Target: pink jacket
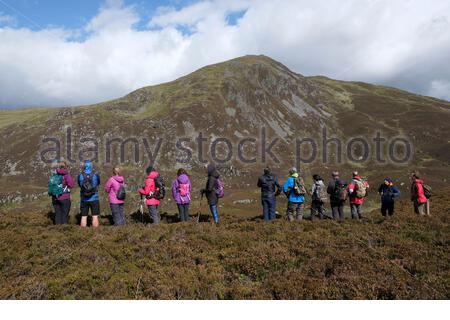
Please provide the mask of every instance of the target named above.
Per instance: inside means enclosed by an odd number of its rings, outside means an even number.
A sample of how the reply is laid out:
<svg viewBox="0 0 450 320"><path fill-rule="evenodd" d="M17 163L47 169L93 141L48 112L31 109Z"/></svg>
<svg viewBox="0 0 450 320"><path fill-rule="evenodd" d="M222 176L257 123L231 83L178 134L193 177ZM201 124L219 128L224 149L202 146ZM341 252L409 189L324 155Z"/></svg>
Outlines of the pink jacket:
<svg viewBox="0 0 450 320"><path fill-rule="evenodd" d="M109 195L109 203L112 204L122 204L125 202L122 200L118 200L117 197L117 192L118 192L121 185L124 184L124 178L121 176L113 176L111 177L110 177L105 186L105 191L110 194Z"/></svg>
<svg viewBox="0 0 450 320"><path fill-rule="evenodd" d="M157 171L152 171L147 177L145 182L145 186L137 191L141 194L145 196L155 192L156 190L154 179L160 175ZM161 201L155 198L149 198L151 199L146 199L146 205L159 205Z"/></svg>
<svg viewBox="0 0 450 320"><path fill-rule="evenodd" d="M424 194L423 181L424 180L416 179L415 180L412 184L411 189L411 198L412 200L416 200L416 198L418 202L422 204L427 202L427 199Z"/></svg>
<svg viewBox="0 0 450 320"><path fill-rule="evenodd" d="M350 199L350 203L355 204L363 204L365 200L365 198L358 198L355 193L355 191L357 187L356 182L353 180L361 180L361 176L357 176L353 178L348 187L349 191ZM364 185L367 187L365 188L369 188L369 185L367 181L364 181Z"/></svg>

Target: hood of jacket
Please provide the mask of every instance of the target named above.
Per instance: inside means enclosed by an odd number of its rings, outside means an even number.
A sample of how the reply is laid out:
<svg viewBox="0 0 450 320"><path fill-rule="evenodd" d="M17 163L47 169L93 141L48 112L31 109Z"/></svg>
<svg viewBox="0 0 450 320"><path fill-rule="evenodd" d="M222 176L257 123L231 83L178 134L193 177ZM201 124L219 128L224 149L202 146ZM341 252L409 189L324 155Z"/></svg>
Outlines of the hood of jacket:
<svg viewBox="0 0 450 320"><path fill-rule="evenodd" d="M220 175L218 171L216 170L212 172L211 176L217 179L221 176Z"/></svg>
<svg viewBox="0 0 450 320"><path fill-rule="evenodd" d="M320 180L316 180L313 182L317 185L324 185L324 182L321 178Z"/></svg>
<svg viewBox="0 0 450 320"><path fill-rule="evenodd" d="M189 179L188 175L184 174L181 174L181 175L177 177L177 180L179 184L185 184L189 183Z"/></svg>
<svg viewBox="0 0 450 320"><path fill-rule="evenodd" d="M208 176L213 176L213 175L217 170L216 171L216 166L214 164L210 164L207 166L207 170Z"/></svg>
<svg viewBox="0 0 450 320"><path fill-rule="evenodd" d="M159 173L156 171L152 171L148 174L147 178L150 179L154 179L159 176Z"/></svg>
<svg viewBox="0 0 450 320"><path fill-rule="evenodd" d="M70 172L66 169L57 169L56 172L58 175L66 175Z"/></svg>
<svg viewBox="0 0 450 320"><path fill-rule="evenodd" d="M88 174L92 173L93 169L93 166L91 162L89 161L85 161L84 164L84 173Z"/></svg>
<svg viewBox="0 0 450 320"><path fill-rule="evenodd" d="M122 176L112 176L113 179L119 183L121 183L121 185L124 181L124 177Z"/></svg>

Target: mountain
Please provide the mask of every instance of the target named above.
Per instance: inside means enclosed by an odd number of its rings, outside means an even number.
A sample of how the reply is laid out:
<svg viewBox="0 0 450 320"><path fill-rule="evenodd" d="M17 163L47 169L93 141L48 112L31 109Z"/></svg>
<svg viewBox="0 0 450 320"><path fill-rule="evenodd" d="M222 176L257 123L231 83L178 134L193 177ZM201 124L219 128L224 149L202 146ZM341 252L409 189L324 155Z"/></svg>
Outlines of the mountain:
<svg viewBox="0 0 450 320"><path fill-rule="evenodd" d="M264 56L248 56L206 67L172 82L140 89L122 98L94 105L51 109L0 110L0 256L0 299L446 299L450 297L449 256L449 171L450 102L415 95L401 90L358 82L345 82L322 77L305 77ZM255 180L268 163L283 183L289 167L296 164L309 185L311 173L319 173L326 179L332 170L339 169L346 180L355 168L370 181L369 195L364 205L364 219L338 223L332 220L308 221L310 197L306 200L305 220L290 223L284 219L285 196L277 197L278 220L267 223L261 221L260 197ZM52 225L52 210L46 187L53 157L64 157L69 161L72 175L77 174L79 157L95 157L98 150L98 158L94 161L104 183L114 164L122 162L128 191L125 207L127 226L110 228L111 219L105 193L100 189L101 222L99 229L78 228L79 189L72 190L71 224L63 227ZM187 167L194 183L190 212L193 220L178 224L176 209L170 196L166 197L159 208L162 220L161 225L148 227L148 217L137 212L138 195L134 191L144 182L144 169L152 159L169 186L179 166ZM220 225L212 225L209 209L198 193L205 180L202 158L214 157L226 160L229 143L234 153L219 167L225 183L225 196L219 203ZM431 216L421 217L412 213L409 198L409 172L419 168L427 184L432 185ZM392 176L402 192L393 217L381 218L376 189L385 176ZM214 140L217 154L207 154ZM207 141L198 146L200 132ZM409 149L408 161L399 161ZM190 152L197 155L184 164ZM323 139L328 140L329 148L323 148ZM307 161L311 154L316 156L315 161Z"/></svg>
<svg viewBox="0 0 450 320"><path fill-rule="evenodd" d="M307 178L313 171L328 176L330 170L337 168L347 173L355 167L372 180L379 180L390 174L406 184L409 169L418 168L426 173L428 179L436 184L445 184L449 176L450 102L412 94L398 89L357 82L345 82L322 77L305 77L266 56L245 56L236 59L205 67L174 81L137 90L122 98L94 105L67 108L8 110L0 110L0 158L1 164L0 193L3 199L14 199L15 192L20 190L20 197L37 197L44 191L50 165L41 161L42 152L47 159L56 154L45 150L58 146L55 142L44 140L50 137L58 140L62 151L59 156L73 160L72 167L77 167L79 152L92 148L100 150L95 162L102 164L98 168L103 175L108 175L113 163L121 162L119 155L121 143L125 140L123 166L131 183L136 185L141 182L144 168L157 153L155 165L170 177L177 166L185 166L197 176L204 164L196 157L185 163L181 163L191 151L195 155L200 149L195 140L201 132L207 140L201 150L207 155L207 146L217 138L227 138L233 150L230 160L222 165L222 170L236 190L254 184L255 176L267 162L282 176L287 168L297 163L295 139L315 138L317 160L307 164L301 164L301 168ZM394 144L396 138L405 139L410 144L411 158L409 162L398 164L388 157L390 142L395 150L401 148L403 139ZM322 146L324 129L328 139L338 136L342 141L343 160L339 163L338 150L332 141L327 149ZM384 159L377 161L373 139L378 131L386 141L380 148ZM348 146L353 138L363 138L370 142L371 154L365 162L359 162L365 157L363 144L356 141ZM227 142L218 140L216 158L226 159ZM253 137L242 145L244 159L256 158L256 163L245 163L237 154L238 143ZM314 151L310 143L306 141L301 144L304 160ZM271 150L275 155L262 152L262 148L269 148L274 139L278 139ZM328 150L326 164L322 159L324 149ZM83 152L82 157L92 157L95 153ZM176 143L181 137L184 141L177 147ZM107 143L114 138L120 138L120 141ZM158 151L158 140L162 140Z"/></svg>

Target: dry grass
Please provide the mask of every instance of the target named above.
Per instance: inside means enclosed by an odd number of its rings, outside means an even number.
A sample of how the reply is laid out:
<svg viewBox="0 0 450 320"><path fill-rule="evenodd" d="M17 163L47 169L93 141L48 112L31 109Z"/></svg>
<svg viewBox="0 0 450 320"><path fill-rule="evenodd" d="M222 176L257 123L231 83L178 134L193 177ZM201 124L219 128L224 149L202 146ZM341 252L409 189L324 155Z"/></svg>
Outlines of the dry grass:
<svg viewBox="0 0 450 320"><path fill-rule="evenodd" d="M347 221L342 224L328 221L289 223L283 220L265 224L258 219L239 218L225 215L221 225L215 226L209 223L163 224L151 227L135 222L129 217L129 225L122 228L103 226L96 230L80 230L77 226L53 227L45 212L29 212L11 211L0 216L0 298L33 299L448 299L450 295L449 258L449 215L450 199L446 193L435 197L433 204L433 214L429 219L412 215L409 203L401 203L394 218L385 220L376 212L369 213L363 222Z"/></svg>

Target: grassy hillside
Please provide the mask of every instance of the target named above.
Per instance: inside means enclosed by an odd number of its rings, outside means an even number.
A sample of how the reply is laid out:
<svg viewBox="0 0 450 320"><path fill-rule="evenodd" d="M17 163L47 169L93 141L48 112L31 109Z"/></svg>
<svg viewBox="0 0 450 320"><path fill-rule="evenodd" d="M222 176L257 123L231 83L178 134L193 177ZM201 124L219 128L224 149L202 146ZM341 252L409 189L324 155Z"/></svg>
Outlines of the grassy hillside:
<svg viewBox="0 0 450 320"><path fill-rule="evenodd" d="M412 214L409 202L399 203L397 215L393 218L384 220L377 211L372 212L361 222L306 221L290 223L280 219L272 223L264 223L257 218L241 218L227 214L226 208L222 213L222 222L218 227L208 223L162 224L158 226L146 226L128 216L128 226L121 228L102 226L97 230L82 230L73 225L62 227L52 226L45 210L27 211L25 207L12 208L0 214L0 298L33 299L360 299L450 299L450 227L450 205L449 190L445 190L433 199L432 207L433 213L429 219Z"/></svg>

